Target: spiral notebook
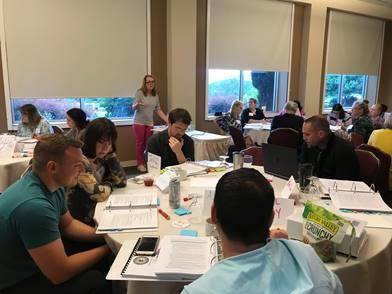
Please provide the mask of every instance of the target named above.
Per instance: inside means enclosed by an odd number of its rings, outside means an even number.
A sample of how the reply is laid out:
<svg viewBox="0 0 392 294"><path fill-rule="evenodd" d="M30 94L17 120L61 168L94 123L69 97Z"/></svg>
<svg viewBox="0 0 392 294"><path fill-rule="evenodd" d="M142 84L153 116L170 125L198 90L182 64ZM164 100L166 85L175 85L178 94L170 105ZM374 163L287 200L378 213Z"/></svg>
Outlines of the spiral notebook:
<svg viewBox="0 0 392 294"><path fill-rule="evenodd" d="M215 238L205 237L171 236L166 236L161 239L156 256L137 256L135 253L139 240L135 243L131 241L125 241L118 254L108 274L107 279L120 280L145 280L168 281L192 281L208 271L218 260L217 242Z"/></svg>

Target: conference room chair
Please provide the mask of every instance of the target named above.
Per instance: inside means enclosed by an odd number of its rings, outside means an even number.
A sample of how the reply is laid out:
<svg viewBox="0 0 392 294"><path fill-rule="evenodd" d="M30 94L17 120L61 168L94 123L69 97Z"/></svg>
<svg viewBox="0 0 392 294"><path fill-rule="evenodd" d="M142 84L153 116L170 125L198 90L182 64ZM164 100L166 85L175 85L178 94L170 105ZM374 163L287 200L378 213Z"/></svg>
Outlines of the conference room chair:
<svg viewBox="0 0 392 294"><path fill-rule="evenodd" d="M351 133L350 139L351 143L355 146L353 147L356 148L360 146L360 145L365 143L364 140L363 136L359 134L355 133Z"/></svg>
<svg viewBox="0 0 392 294"><path fill-rule="evenodd" d="M380 163L379 173L376 179L375 185L377 189L382 197L385 203L391 206L392 204L392 191L389 191L389 176L391 161L391 156L378 148L374 146L366 144L363 144L358 147L359 150L364 150L368 151L372 153L379 159Z"/></svg>
<svg viewBox="0 0 392 294"><path fill-rule="evenodd" d="M252 164L256 166L263 166L263 151L262 147L258 146L251 146L241 152L245 155L251 155L253 158Z"/></svg>
<svg viewBox="0 0 392 294"><path fill-rule="evenodd" d="M377 177L379 176L380 168L380 161L372 152L365 150L359 149L355 149L355 152L359 162L360 168L360 180L364 182L369 186L376 183L377 181Z"/></svg>
<svg viewBox="0 0 392 294"><path fill-rule="evenodd" d="M52 130L53 128L54 133L58 134L62 134L64 133L63 129L58 126L54 125L52 125Z"/></svg>
<svg viewBox="0 0 392 294"><path fill-rule="evenodd" d="M229 128L229 132L231 136L234 143L235 147L237 151L242 151L242 150L246 149L246 145L244 137L241 131L237 128L230 126Z"/></svg>
<svg viewBox="0 0 392 294"><path fill-rule="evenodd" d="M301 135L298 131L291 128L278 128L273 130L272 130L268 139L268 142L271 144L277 145L285 147L298 149L300 144L301 144Z"/></svg>

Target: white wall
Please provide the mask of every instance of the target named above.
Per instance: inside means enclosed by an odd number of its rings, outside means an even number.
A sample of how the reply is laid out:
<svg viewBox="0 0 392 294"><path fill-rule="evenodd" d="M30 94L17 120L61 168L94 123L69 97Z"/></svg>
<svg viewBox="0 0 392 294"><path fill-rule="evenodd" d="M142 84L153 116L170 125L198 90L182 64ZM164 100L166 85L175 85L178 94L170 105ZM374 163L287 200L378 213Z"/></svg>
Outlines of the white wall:
<svg viewBox="0 0 392 294"><path fill-rule="evenodd" d="M168 110L179 107L187 109L190 113L193 121L192 124L195 125L196 121L196 15L197 9L196 4L197 0L167 0L167 43L168 83Z"/></svg>

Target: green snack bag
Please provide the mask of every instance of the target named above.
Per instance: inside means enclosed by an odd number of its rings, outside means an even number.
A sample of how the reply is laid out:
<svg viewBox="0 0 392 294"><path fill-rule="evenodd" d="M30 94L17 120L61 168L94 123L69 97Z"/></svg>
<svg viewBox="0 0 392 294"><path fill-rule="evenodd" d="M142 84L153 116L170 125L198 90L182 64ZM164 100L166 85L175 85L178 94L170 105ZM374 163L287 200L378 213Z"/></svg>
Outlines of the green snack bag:
<svg viewBox="0 0 392 294"><path fill-rule="evenodd" d="M324 262L333 261L336 259L336 245L341 243L347 232L351 233L355 233L351 222L329 211L323 207L308 201L305 205L303 213L303 229L305 238L304 239L305 243L309 243Z"/></svg>

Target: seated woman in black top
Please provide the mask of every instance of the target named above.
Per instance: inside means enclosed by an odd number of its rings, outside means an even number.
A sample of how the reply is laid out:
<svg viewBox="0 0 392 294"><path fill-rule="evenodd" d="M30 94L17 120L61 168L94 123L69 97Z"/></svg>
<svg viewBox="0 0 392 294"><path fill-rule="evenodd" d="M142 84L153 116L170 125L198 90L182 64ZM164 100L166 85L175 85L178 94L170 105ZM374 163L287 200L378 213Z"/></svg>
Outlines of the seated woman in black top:
<svg viewBox="0 0 392 294"><path fill-rule="evenodd" d="M249 108L247 108L242 111L241 117L241 121L242 127L247 123L256 123L261 122L264 118L265 120L265 115L261 109L256 107L258 101L254 98L250 98L248 102L248 104Z"/></svg>

